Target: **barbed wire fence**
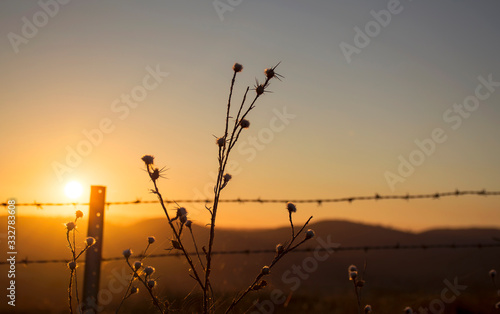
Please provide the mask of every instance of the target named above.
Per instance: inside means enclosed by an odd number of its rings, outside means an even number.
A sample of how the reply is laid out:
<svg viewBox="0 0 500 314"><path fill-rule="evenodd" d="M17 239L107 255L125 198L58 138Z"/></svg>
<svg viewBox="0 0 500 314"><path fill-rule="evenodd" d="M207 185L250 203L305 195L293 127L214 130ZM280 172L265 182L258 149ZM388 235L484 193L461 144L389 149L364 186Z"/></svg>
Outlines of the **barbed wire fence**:
<svg viewBox="0 0 500 314"><path fill-rule="evenodd" d="M315 203L318 205L325 203L333 203L361 201L398 200L437 199L454 196L457 197L469 195L480 196L500 196L500 191L489 191L484 190L466 190L462 191L458 190L447 192L442 192L422 194L383 195L376 193L374 195L331 198L307 199L245 199L241 198L231 199L221 199L220 202L233 203L258 203L262 204L269 203L285 203L289 202L298 203ZM474 243L458 244L454 243L438 244L418 244L406 245L394 244L370 246L364 245L358 246L354 246L322 248L319 250L324 251L328 250L336 252L357 251L403 250L453 249L475 249L496 248L500 247L500 239L494 238L492 239L497 242L485 243ZM263 249L251 250L240 250L214 251L213 255L264 254L276 253L274 249ZM41 209L45 206L88 206L90 203L40 203L36 201L32 203L16 203L16 207L26 207L33 206ZM26 258L18 260L18 263L26 265L31 264L66 263L70 260L62 259L32 260ZM110 202L105 202L105 206L118 205L159 204L159 200L145 201L138 199L134 201ZM210 203L212 199L189 199L173 200L164 200L165 204L192 203ZM178 257L183 254L175 252L161 254L151 254L146 256L149 258L155 258ZM104 262L122 260L123 256L117 256L100 259ZM306 248L293 250L294 253L299 253L310 252L318 249ZM8 207L7 202L0 203L1 206ZM9 263L5 261L0 261L1 266ZM189 252L190 256L196 254L195 252ZM145 256L139 255L140 258Z"/></svg>
<svg viewBox="0 0 500 314"><path fill-rule="evenodd" d="M291 251L291 253L304 253L316 251L330 251L335 252L358 251L362 251L366 252L370 251L393 250L419 250L442 249L479 249L496 248L500 247L500 241L497 243L491 243L447 244L430 244L402 245L398 244L390 245L362 246L331 247L311 248L301 248ZM217 255L243 255L276 253L275 249L261 249L257 250L239 250L213 251L212 254ZM26 265L31 264L67 263L71 260L63 259L39 260L30 260L27 258L17 261L17 263ZM184 253L176 252L171 253L155 254L145 255L139 253L136 257L140 259L147 257L148 258L182 257ZM100 259L104 262L123 260L124 256L113 256L115 257L104 258ZM10 262L0 261L0 265L7 264ZM188 252L189 255L196 255L196 252ZM83 260L81 263L85 263Z"/></svg>
<svg viewBox="0 0 500 314"><path fill-rule="evenodd" d="M496 196L500 195L500 191L474 190L468 190L464 191L456 190L455 191L430 193L426 194L412 194L388 195L383 195L376 193L374 195L331 198L299 199L264 199L260 198L252 199L237 198L233 199L220 199L219 202L230 203L258 203L262 204L269 203L285 203L289 202L298 203L314 203L321 205L324 203L337 203L346 202L351 203L355 201L400 200L433 199L456 196L456 197L469 195L484 196ZM35 201L31 203L16 203L16 207L22 207L33 206L41 209L45 206L88 206L89 203L62 202L60 203L40 203ZM111 202L106 202L105 206L116 205L158 204L159 200L149 200L145 201L138 199L133 201ZM211 203L213 199L183 199L177 200L171 199L167 199L163 202L167 204L184 203ZM8 207L7 201L0 204L0 206Z"/></svg>

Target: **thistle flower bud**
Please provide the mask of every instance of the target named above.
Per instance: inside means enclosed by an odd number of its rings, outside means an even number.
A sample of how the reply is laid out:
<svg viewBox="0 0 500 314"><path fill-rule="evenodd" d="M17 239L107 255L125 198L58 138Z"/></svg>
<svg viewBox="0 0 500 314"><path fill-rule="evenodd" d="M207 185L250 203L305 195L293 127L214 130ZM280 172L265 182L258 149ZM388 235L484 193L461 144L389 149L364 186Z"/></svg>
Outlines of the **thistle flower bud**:
<svg viewBox="0 0 500 314"><path fill-rule="evenodd" d="M151 276L155 271L155 268L151 266L147 266L144 270L144 272L147 276Z"/></svg>
<svg viewBox="0 0 500 314"><path fill-rule="evenodd" d="M141 261L136 261L133 266L135 271L139 270L142 266L143 265Z"/></svg>
<svg viewBox="0 0 500 314"><path fill-rule="evenodd" d="M148 239L148 244L153 244L155 241L155 237L153 236L149 236Z"/></svg>
<svg viewBox="0 0 500 314"><path fill-rule="evenodd" d="M243 66L241 64L237 63L236 62L233 66L234 73L235 72L241 72L243 68Z"/></svg>
<svg viewBox="0 0 500 314"><path fill-rule="evenodd" d="M154 181L156 181L160 176L160 170L157 168L155 168L150 174L151 179Z"/></svg>
<svg viewBox="0 0 500 314"><path fill-rule="evenodd" d="M264 266L261 271L262 274L264 275L268 275L270 272L270 268L268 266Z"/></svg>
<svg viewBox="0 0 500 314"><path fill-rule="evenodd" d="M192 221L191 220L187 220L185 224L187 226L185 227L191 228L192 224Z"/></svg>
<svg viewBox="0 0 500 314"><path fill-rule="evenodd" d="M297 209L296 208L295 204L294 204L290 202L288 202L287 205L287 210L291 213L295 213Z"/></svg>
<svg viewBox="0 0 500 314"><path fill-rule="evenodd" d="M131 294L135 294L139 292L139 288L138 288L134 286L134 287L131 288L130 293Z"/></svg>
<svg viewBox="0 0 500 314"><path fill-rule="evenodd" d="M275 70L277 67L281 62L280 61L277 65L271 68L267 68L264 70L264 74L265 74L267 79L269 80L273 78L277 78L279 81L280 77L284 77L283 76L275 72Z"/></svg>
<svg viewBox="0 0 500 314"><path fill-rule="evenodd" d="M276 252L278 255L283 253L284 249L284 246L281 244L277 244L276 247Z"/></svg>
<svg viewBox="0 0 500 314"><path fill-rule="evenodd" d="M91 246L95 244L96 242L95 238L91 237L87 237L85 243L88 245L86 246Z"/></svg>
<svg viewBox="0 0 500 314"><path fill-rule="evenodd" d="M156 285L156 281L154 280L148 280L147 283L148 288L153 289Z"/></svg>
<svg viewBox="0 0 500 314"><path fill-rule="evenodd" d="M76 213L76 219L82 218L83 216L83 212L79 210L77 210Z"/></svg>
<svg viewBox="0 0 500 314"><path fill-rule="evenodd" d="M230 174L226 173L223 177L224 183L226 183L230 181L232 177Z"/></svg>
<svg viewBox="0 0 500 314"><path fill-rule="evenodd" d="M315 234L313 230L312 229L308 229L306 232L306 239L310 239L310 238L314 237Z"/></svg>
<svg viewBox="0 0 500 314"><path fill-rule="evenodd" d="M489 276L493 279L496 277L497 273L495 269L491 269L489 272Z"/></svg>
<svg viewBox="0 0 500 314"><path fill-rule="evenodd" d="M275 72L273 68L266 68L264 71L265 74L268 79L270 79L274 77L275 76Z"/></svg>
<svg viewBox="0 0 500 314"><path fill-rule="evenodd" d="M247 120L245 119L241 119L239 123L242 128L247 129L249 128L250 124L251 123Z"/></svg>
<svg viewBox="0 0 500 314"><path fill-rule="evenodd" d="M348 269L349 272L356 271L357 271L357 267L356 266L352 264L352 265L349 266Z"/></svg>
<svg viewBox="0 0 500 314"><path fill-rule="evenodd" d="M411 307L405 307L404 309L404 313L407 314L413 314L413 311Z"/></svg>
<svg viewBox="0 0 500 314"><path fill-rule="evenodd" d="M127 260L133 253L131 249L127 249L123 251L123 255Z"/></svg>
<svg viewBox="0 0 500 314"><path fill-rule="evenodd" d="M71 221L67 223L66 222L66 227L68 231L70 231L76 228L76 223L75 223Z"/></svg>
<svg viewBox="0 0 500 314"><path fill-rule="evenodd" d="M77 268L77 264L76 261L72 261L67 264L67 265L70 270L75 270Z"/></svg>
<svg viewBox="0 0 500 314"><path fill-rule="evenodd" d="M187 210L183 207L179 207L177 210L177 216L179 217L186 216L187 214Z"/></svg>
<svg viewBox="0 0 500 314"><path fill-rule="evenodd" d="M371 305L366 305L364 308L364 312L365 314L372 313L372 309Z"/></svg>
<svg viewBox="0 0 500 314"><path fill-rule="evenodd" d="M223 147L225 143L225 137L220 137L216 139L216 143L219 147Z"/></svg>
<svg viewBox="0 0 500 314"><path fill-rule="evenodd" d="M265 89L265 88L264 84L258 84L260 85L256 86L255 90L256 90L257 95L262 95L264 93Z"/></svg>
<svg viewBox="0 0 500 314"><path fill-rule="evenodd" d="M356 271L350 271L349 274L349 280L356 280L356 279L358 276L358 272Z"/></svg>
<svg viewBox="0 0 500 314"><path fill-rule="evenodd" d="M146 165L147 166L152 165L154 161L154 156L150 155L145 155L141 158L142 160Z"/></svg>

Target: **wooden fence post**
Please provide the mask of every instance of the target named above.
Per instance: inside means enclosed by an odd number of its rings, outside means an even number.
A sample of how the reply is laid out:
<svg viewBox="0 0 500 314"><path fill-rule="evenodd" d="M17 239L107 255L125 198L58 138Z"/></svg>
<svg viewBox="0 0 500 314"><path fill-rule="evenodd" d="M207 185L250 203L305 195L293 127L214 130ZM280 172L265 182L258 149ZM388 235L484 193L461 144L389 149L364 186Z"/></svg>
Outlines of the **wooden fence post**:
<svg viewBox="0 0 500 314"><path fill-rule="evenodd" d="M100 267L102 255L103 239L104 217L106 186L91 186L91 190L89 206L88 236L96 238L96 243L86 252L85 267L82 307L84 313L96 313L98 304L98 296L100 276Z"/></svg>

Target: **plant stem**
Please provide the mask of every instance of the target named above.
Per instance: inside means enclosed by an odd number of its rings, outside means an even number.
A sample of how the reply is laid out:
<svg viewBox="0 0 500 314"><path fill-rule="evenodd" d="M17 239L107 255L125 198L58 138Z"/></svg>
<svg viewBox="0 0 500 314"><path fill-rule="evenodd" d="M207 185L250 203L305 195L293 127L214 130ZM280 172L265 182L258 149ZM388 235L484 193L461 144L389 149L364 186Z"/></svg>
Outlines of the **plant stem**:
<svg viewBox="0 0 500 314"><path fill-rule="evenodd" d="M126 259L126 262L133 272L133 276L137 278L138 278L148 291L153 301L154 305L158 308L161 313L165 313L159 301L155 295L153 293L151 287L150 289L146 282L146 281L139 276L134 268L133 268L128 259Z"/></svg>
<svg viewBox="0 0 500 314"><path fill-rule="evenodd" d="M276 255L273 260L268 267L270 269L282 258L288 253L292 251L302 244L308 240L308 238L305 238L300 242L296 245L292 247L291 246L294 241L303 230L307 226L309 222L313 217L311 216L302 227L298 233L292 237L290 242L281 254ZM242 293L240 294L238 298L233 300L231 304L225 312L226 314L230 312L253 288L264 275L261 271L254 280L252 284Z"/></svg>
<svg viewBox="0 0 500 314"><path fill-rule="evenodd" d="M70 279L68 289L68 303L69 309L71 314L73 314L72 301L72 290L73 274L73 270L71 270Z"/></svg>
<svg viewBox="0 0 500 314"><path fill-rule="evenodd" d="M163 198L158 188L155 180L153 180L154 185L155 189L154 192L157 196L167 218L169 224L174 234L176 240L179 244L180 245L180 249L188 262L192 270L195 277L195 279L200 286L202 290L205 290L205 287L200 277L199 276L194 264L192 260L183 245L180 236L175 227L170 219L168 212L165 206Z"/></svg>

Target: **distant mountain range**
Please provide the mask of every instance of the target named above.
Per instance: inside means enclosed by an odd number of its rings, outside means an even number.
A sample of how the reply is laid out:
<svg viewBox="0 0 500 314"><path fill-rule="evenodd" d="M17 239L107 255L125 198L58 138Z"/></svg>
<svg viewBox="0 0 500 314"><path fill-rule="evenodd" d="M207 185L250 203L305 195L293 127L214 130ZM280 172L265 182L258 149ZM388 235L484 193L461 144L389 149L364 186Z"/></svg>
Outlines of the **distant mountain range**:
<svg viewBox="0 0 500 314"><path fill-rule="evenodd" d="M268 278L269 286L259 297L274 290L281 291L293 301L309 304L315 297L319 303L336 304L341 309L341 303L352 303L352 284L347 277L347 266L355 263L361 271L366 266L363 276L366 282L363 294L365 301L386 309L400 308L404 305L421 306L429 305L435 298L440 299L442 292L449 282L468 287L459 292L458 299L447 308L483 306L486 310L499 300L487 271L493 268L500 268L500 248L471 248L467 249L443 249L343 251L333 253L329 251L290 253L274 268ZM443 229L412 233L383 227L343 221L320 221L307 226L315 231L316 236L304 244L304 248L324 247L326 242L334 246L419 245L497 243L500 238L500 229ZM24 267L18 260L17 275L18 310L27 309L43 312L47 309L64 311L67 293L68 272L64 264L30 264ZM63 221L52 218L17 217L17 235L18 259L68 259L70 255L66 241ZM138 222L126 227L108 223L104 229L104 257L121 256L123 249L130 248L138 254L146 247L148 236L155 236L157 240L148 252L154 254L169 253L171 234L165 218ZM214 256L213 285L217 291L232 294L250 283L264 265L268 265L273 257L272 253L256 254L220 255ZM285 243L290 237L290 228L253 230L217 229L215 249L220 251L237 250L274 249L277 243ZM145 264L155 266L159 284L159 292L170 296L193 290L194 282L187 274L187 265L181 257L145 259ZM115 304L121 300L123 286L127 281L118 280L119 274L127 277L128 269L122 260L102 263L101 289L109 289L111 297L110 304ZM200 241L208 236L208 228L194 225L193 229L200 249L205 244ZM82 246L85 238L87 221L81 220L78 237ZM189 234L186 229L183 236L189 250L193 250ZM6 252L6 242L1 238L2 252ZM80 285L83 280L83 263L80 269ZM4 301L0 306L0 311L8 310ZM6 226L6 218L1 216L0 224ZM308 295L308 301L297 301ZM0 269L8 270L4 264ZM344 296L337 301L336 296ZM476 307L477 313L483 313Z"/></svg>

